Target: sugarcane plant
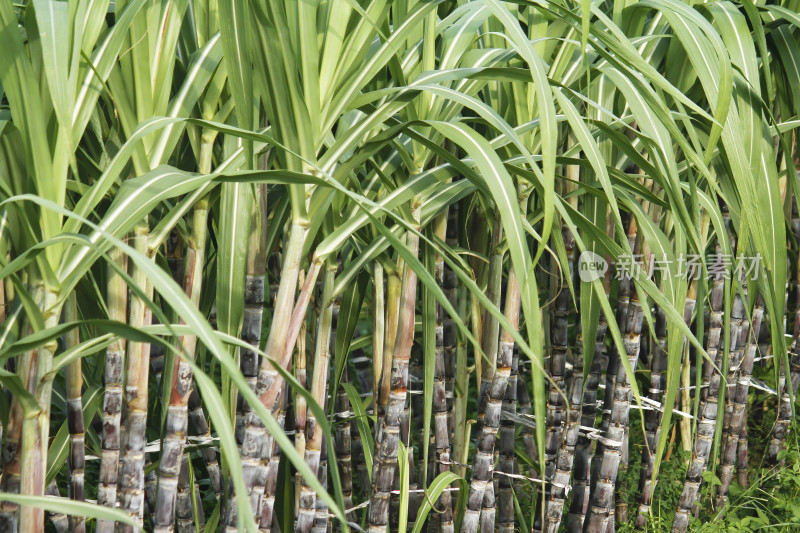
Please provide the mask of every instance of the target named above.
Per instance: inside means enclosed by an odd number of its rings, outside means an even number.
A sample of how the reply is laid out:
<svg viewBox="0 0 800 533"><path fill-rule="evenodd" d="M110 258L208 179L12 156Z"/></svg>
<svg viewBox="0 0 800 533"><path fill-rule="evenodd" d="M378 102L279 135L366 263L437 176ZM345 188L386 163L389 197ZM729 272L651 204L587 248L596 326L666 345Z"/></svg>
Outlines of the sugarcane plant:
<svg viewBox="0 0 800 533"><path fill-rule="evenodd" d="M690 4L679 0L598 2L469 0L281 1L153 0L0 0L0 466L0 530L12 531L124 531L489 531L606 532L625 525L642 530L688 531L701 520L737 520L750 508L735 504L753 475L776 476L797 442L791 435L800 373L800 276L796 147L800 93L800 8L795 1ZM658 473L678 472L679 497L673 503Z"/></svg>

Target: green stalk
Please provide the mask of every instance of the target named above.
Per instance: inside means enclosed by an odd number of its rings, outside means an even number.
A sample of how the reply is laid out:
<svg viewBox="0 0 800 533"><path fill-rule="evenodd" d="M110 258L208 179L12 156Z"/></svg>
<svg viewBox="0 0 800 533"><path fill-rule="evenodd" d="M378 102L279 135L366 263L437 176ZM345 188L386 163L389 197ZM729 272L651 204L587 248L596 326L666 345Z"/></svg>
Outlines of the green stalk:
<svg viewBox="0 0 800 533"><path fill-rule="evenodd" d="M330 350L330 343L334 302L332 298L333 285L336 266L335 261L328 261L324 280L320 314L315 348L312 381L310 391L314 399L320 406L324 406L327 396L327 388L329 376ZM300 533L308 533L314 524L316 495L314 490L304 478L300 488L299 509L296 530ZM305 451L305 461L315 476L319 470L322 447L323 433L312 414L305 425L308 436Z"/></svg>
<svg viewBox="0 0 800 533"><path fill-rule="evenodd" d="M20 455L20 473L21 477L20 492L25 495L36 496L43 496L45 492L45 477L47 470L47 461L50 426L50 414L53 377L51 373L53 358L58 346L56 341L50 341L37 349L32 356L31 370L26 388L32 393L41 410L34 413L26 413L22 423L22 437ZM44 532L44 510L25 505L20 507L20 531L35 533ZM45 286L41 305L45 328L55 327L59 320L58 293L54 290Z"/></svg>
<svg viewBox="0 0 800 533"><path fill-rule="evenodd" d="M68 462L69 482L69 498L78 501L84 501L85 435L82 398L82 388L83 380L81 359L77 359L67 367L66 386L66 394L68 427L70 435ZM75 322L78 318L78 313L75 295L71 295L66 302L65 311L65 322ZM85 529L85 517L73 515L70 518L70 529L75 533L82 533ZM80 343L79 328L75 328L65 335L67 349L76 346Z"/></svg>

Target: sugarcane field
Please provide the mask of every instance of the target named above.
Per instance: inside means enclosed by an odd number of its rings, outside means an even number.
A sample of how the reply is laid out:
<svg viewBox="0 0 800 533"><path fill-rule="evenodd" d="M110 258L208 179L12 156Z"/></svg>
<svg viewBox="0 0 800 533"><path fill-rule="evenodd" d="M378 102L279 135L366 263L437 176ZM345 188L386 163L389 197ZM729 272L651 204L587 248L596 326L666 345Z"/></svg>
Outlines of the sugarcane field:
<svg viewBox="0 0 800 533"><path fill-rule="evenodd" d="M453 533L800 532L800 4L800 0L0 0L0 533Z"/></svg>

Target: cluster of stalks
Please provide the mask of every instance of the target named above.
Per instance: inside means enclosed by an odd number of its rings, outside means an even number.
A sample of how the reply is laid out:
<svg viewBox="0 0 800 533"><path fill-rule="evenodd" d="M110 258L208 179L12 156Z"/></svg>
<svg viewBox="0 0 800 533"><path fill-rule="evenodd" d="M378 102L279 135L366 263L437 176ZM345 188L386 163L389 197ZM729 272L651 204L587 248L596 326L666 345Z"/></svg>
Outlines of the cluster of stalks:
<svg viewBox="0 0 800 533"><path fill-rule="evenodd" d="M689 531L695 518L726 515L734 485L747 486L755 464L775 471L785 463L800 378L800 182L796 178L798 20L794 3L594 2L351 0L302 1L0 0L0 450L0 531L42 533L47 520L59 532L348 531L607 533L624 524L645 531L668 522L674 532ZM685 469L677 504L664 506L658 472L666 461ZM770 429L749 412L757 394ZM748 430L768 440L765 451L748 445Z"/></svg>

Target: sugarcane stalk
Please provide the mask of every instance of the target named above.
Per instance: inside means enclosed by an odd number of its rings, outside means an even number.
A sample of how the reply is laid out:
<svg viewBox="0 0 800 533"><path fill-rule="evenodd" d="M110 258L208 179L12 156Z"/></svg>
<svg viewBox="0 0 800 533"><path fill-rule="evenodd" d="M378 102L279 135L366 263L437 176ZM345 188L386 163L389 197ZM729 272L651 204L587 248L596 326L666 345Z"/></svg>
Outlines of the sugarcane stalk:
<svg viewBox="0 0 800 533"><path fill-rule="evenodd" d="M384 363L383 376L389 376L391 389L380 425L381 429L377 443L368 518L369 533L382 533L387 530L389 503L397 466L400 437L400 423L407 396L408 378L408 367L413 343L417 286L417 275L409 265L404 265L396 336L391 364ZM406 245L412 255L416 257L418 253L419 239L416 233L408 233ZM411 213L418 232L421 209L415 198ZM387 343L389 343L391 323L387 327ZM390 301L388 307L393 308Z"/></svg>
<svg viewBox="0 0 800 533"><path fill-rule="evenodd" d="M220 498L222 491L222 474L217 457L217 453L214 446L212 446L213 439L203 407L199 393L196 388L193 388L190 394L188 402L189 419L195 431L199 443L207 445L201 449L201 451L212 488L216 497Z"/></svg>
<svg viewBox="0 0 800 533"><path fill-rule="evenodd" d="M1 480L3 492L14 494L20 494L20 460L19 451L22 428L22 408L16 398L12 398L11 410L3 448L3 474ZM18 532L19 520L19 505L8 501L3 501L0 505L0 531ZM20 369L24 369L30 365L31 354L26 352L21 359Z"/></svg>
<svg viewBox="0 0 800 533"><path fill-rule="evenodd" d="M53 340L36 349L34 354L26 387L33 395L40 409L34 413L25 413L22 423L22 438L20 452L20 493L32 496L44 496L46 487L45 480L47 464L50 424L51 397L53 380L52 371L53 358L59 344ZM57 293L53 287L44 286L41 290L42 294L40 305L45 328L55 327L59 323L60 313ZM20 509L20 517L19 526L21 531L36 533L44 531L45 510L24 504Z"/></svg>
<svg viewBox="0 0 800 533"><path fill-rule="evenodd" d="M585 524L585 532L590 533L604 533L613 519L614 499L614 490L621 457L621 450L626 429L629 424L629 416L631 396L631 385L624 367L620 364L610 406L611 410L608 427L605 433L606 439L597 474L597 479L592 492L589 512ZM631 294L624 330L626 334L623 340L625 351L632 372L636 370L640 347L643 310L635 289Z"/></svg>
<svg viewBox="0 0 800 533"><path fill-rule="evenodd" d="M3 474L0 478L3 492L18 495L21 491L21 454L22 436L24 415L22 406L16 396L12 396L11 403L11 410L8 423L4 437L3 454ZM0 505L0 530L14 533L18 531L20 519L20 508L18 504L7 501L3 501ZM30 384L34 370L36 351L26 351L17 361L17 373L25 385ZM31 288L35 302L42 298L42 289L40 284ZM31 334L31 329L29 323L22 330L22 334Z"/></svg>
<svg viewBox="0 0 800 533"><path fill-rule="evenodd" d="M497 361L493 379L487 393L484 421L476 442L476 451L473 458L472 474L466 508L461 527L462 533L476 533L478 526L478 520L487 487L490 483L494 465L494 454L495 442L500 423L502 404L511 371L514 343L512 333L504 328L499 343ZM506 319L514 330L518 329L520 309L520 293L517 279L513 269L509 272L504 313Z"/></svg>
<svg viewBox="0 0 800 533"><path fill-rule="evenodd" d="M270 533L273 520L273 514L279 467L281 456L281 449L273 438L266 443L270 446L264 489L263 501L260 512L259 529L260 533ZM276 421L279 427L283 428L285 424L285 416L288 400L288 390L284 386L281 390L281 397L277 400L278 406L275 416Z"/></svg>
<svg viewBox="0 0 800 533"><path fill-rule="evenodd" d="M331 334L334 302L332 298L333 285L336 266L335 261L329 261L325 274L315 349L312 381L310 391L315 402L324 407L326 402L329 373ZM304 477L300 488L299 509L297 517L296 531L300 533L308 533L314 525L316 513L315 509L316 493ZM306 430L308 437L305 449L305 461L312 473L317 476L320 466L320 459L322 451L323 432L312 413L306 423Z"/></svg>
<svg viewBox="0 0 800 533"><path fill-rule="evenodd" d="M186 439L189 415L188 410L189 399L192 393L192 374L191 363L195 356L197 340L195 336L189 335L181 338L184 351L181 357L176 357L173 370L169 405L167 411L164 437L161 458L159 465L158 488L154 521L155 532L172 532L174 523L176 499L179 480L181 459ZM194 305L199 307L202 285L202 275L205 262L205 252L208 235L207 221L209 209L208 198L204 197L194 207L192 226L192 233L186 256L183 286L184 291ZM207 140L202 146L207 150L212 149Z"/></svg>
<svg viewBox="0 0 800 533"><path fill-rule="evenodd" d="M69 498L78 501L84 501L85 435L85 430L83 414L82 393L83 380L81 359L77 359L67 367L66 386L66 402L68 426L70 437L69 441L68 472L69 483L68 490ZM78 318L78 312L74 294L67 299L65 307L65 322L75 322ZM71 515L69 519L69 527L75 533L82 533L85 529L85 518L81 516ZM80 344L80 335L79 328L74 328L65 335L66 347L70 348Z"/></svg>
<svg viewBox="0 0 800 533"><path fill-rule="evenodd" d="M566 386L565 379L567 351L568 319L570 301L570 294L564 277L571 274L568 270L563 276L559 275L553 282L554 301L553 312L551 319L551 340L549 392L547 406L545 445L545 466L544 471L545 479L548 483L552 481L556 470L556 459L560 449L562 428L564 421L564 398ZM568 258L571 253L570 236L565 234ZM546 490L546 501L549 502L550 486ZM546 518L547 522L551 524L550 520Z"/></svg>
<svg viewBox="0 0 800 533"><path fill-rule="evenodd" d="M558 533L562 517L564 504L570 481L577 443L582 412L583 390L583 348L582 335L579 330L576 338L574 363L573 364L573 377L568 398L569 403L563 437L557 456L555 470L551 484L551 489L545 512L546 525L544 529L545 533Z"/></svg>
<svg viewBox="0 0 800 533"><path fill-rule="evenodd" d="M492 385L497 363L499 338L500 334L499 321L486 310L484 310L481 343L484 356L476 361L476 365L480 370L479 403L477 421L479 429L483 423L488 399L488 390ZM502 290L502 276L503 250L500 245L502 238L502 225L499 215L495 220L491 242L491 252L486 292L489 299L495 307L499 307ZM485 486L480 515L480 526L482 530L493 530L494 526L496 510L496 502L493 480L490 476L490 482Z"/></svg>
<svg viewBox="0 0 800 533"><path fill-rule="evenodd" d="M641 503L637 514L636 523L636 528L643 528L646 524L652 493L652 477L655 457L654 453L661 421L661 412L655 408L645 413L645 445L642 451L642 467L640 477ZM661 402L666 385L667 349L666 343L667 325L665 312L660 306L656 306L655 319L655 330L656 336L650 361L650 387L647 395L652 401Z"/></svg>
<svg viewBox="0 0 800 533"><path fill-rule="evenodd" d="M707 346L708 356L714 358L717 369L713 368L706 387L707 391L706 397L700 401L692 458L687 471L686 478L678 504L672 527L672 532L683 532L687 530L693 506L698 498L703 473L706 469L713 441L718 412L718 399L721 377L719 369L723 355L720 345L722 328L722 306L724 283L720 275L712 284L710 319ZM731 331L731 342L736 342ZM730 317L734 319L734 308Z"/></svg>
<svg viewBox="0 0 800 533"><path fill-rule="evenodd" d="M757 344L756 335L760 328L764 310L763 300L759 294L753 310L751 327L741 333L740 339L744 352L732 398L733 406L729 431L723 443L720 470L720 483L717 506L721 508L724 507L732 480L733 468L737 460L737 450L741 444L741 433L746 434L747 420L746 416L748 395ZM745 451L743 464L745 467L744 484L740 478L739 482L742 486L746 486L746 455ZM741 287L746 291L746 283ZM741 472L742 464L737 465ZM745 449L746 450L746 435L745 437Z"/></svg>
<svg viewBox="0 0 800 533"><path fill-rule="evenodd" d="M385 301L384 276L384 270L380 261L374 261L372 274L373 286L373 326L372 341L374 358L373 365L373 384L371 389L375 394L373 400L377 408L378 400L378 391L380 390L383 365L383 360L384 348L386 340L385 329L386 322L384 320L386 316Z"/></svg>
<svg viewBox="0 0 800 533"><path fill-rule="evenodd" d="M515 448L516 424L510 417L503 417L500 424L499 433L499 454L498 471L510 474L517 474L518 468ZM498 518L500 533L512 533L515 529L514 495L512 488L512 481L510 477L500 475L497 480ZM515 415L517 406L518 374L519 355L515 348L512 357L511 372L504 396L502 412L508 414Z"/></svg>
<svg viewBox="0 0 800 533"><path fill-rule="evenodd" d="M449 347L451 354L455 348L455 327L451 319L447 325L449 330L445 334L445 313L443 307L437 303L436 312L433 391L432 395L433 401L432 408L434 419L435 464L439 473L448 472L450 468L450 414L447 403L447 374L446 351ZM438 500L436 518L442 533L453 533L454 527L451 491L443 491ZM446 274L443 257L437 252L434 265L436 283L443 289L451 304L455 304L454 274L450 272ZM446 211L438 217L435 232L440 239L446 236L448 223L448 212ZM434 474L435 470L431 469L429 473ZM423 480L426 484L429 480Z"/></svg>
<svg viewBox="0 0 800 533"><path fill-rule="evenodd" d="M486 358L481 358L480 362L481 376L479 397L480 401L478 413L478 425L482 424L485 413L486 392L491 385L495 369L498 350L498 342L500 333L498 320L484 309L482 324L481 349ZM503 249L500 245L502 240L502 225L500 217L496 215L491 240L491 253L488 274L486 296L495 307L499 307L502 290L502 277Z"/></svg>
<svg viewBox="0 0 800 533"><path fill-rule="evenodd" d="M107 348L104 375L104 388L102 446L100 472L100 482L98 486L97 504L115 508L117 499L118 466L121 440L120 429L121 409L123 397L123 370L125 363L126 340L119 338ZM127 288L123 277L110 266L108 270L107 301L109 319L127 323ZM120 269L126 269L127 259L120 250L114 249L109 253L111 261L117 264ZM114 529L114 522L102 519L97 521L97 533L112 533Z"/></svg>
<svg viewBox="0 0 800 533"><path fill-rule="evenodd" d="M776 354L776 364L780 364L780 374L778 391L780 392L780 397L777 418L770 435L770 441L765 454L766 465L784 467L785 459L779 456L780 452L786 448L786 441L792 417L792 400L796 398L800 381L800 313L796 318L794 338L789 350L789 369L785 367L783 359Z"/></svg>
<svg viewBox="0 0 800 533"><path fill-rule="evenodd" d="M67 515L63 513L49 511L48 516L53 527L57 533L64 533L71 528L71 522ZM46 493L48 496L61 497L56 481L54 479L47 485Z"/></svg>
<svg viewBox="0 0 800 533"><path fill-rule="evenodd" d="M152 460L149 453L145 453L145 460L144 467L145 471L151 470L145 474L145 501L147 508L147 512L152 523L152 518L155 511L157 491L158 476L155 469L149 469L152 465Z"/></svg>
<svg viewBox="0 0 800 533"><path fill-rule="evenodd" d="M294 441L296 450L299 456L305 457L306 443L307 407L305 398L297 391L294 398L295 416L295 424L296 428L295 432ZM307 367L306 344L307 329L306 320L302 321L295 354L295 374L299 384L305 389L308 387L307 382ZM297 519L297 513L299 509L299 503L302 481L302 476L300 472L296 472L295 477L295 519ZM304 271L301 270L298 278L298 282L302 287L305 278Z"/></svg>
<svg viewBox="0 0 800 533"><path fill-rule="evenodd" d="M522 371L518 369L517 394L519 406L519 411L521 415L527 418L531 418L532 406L530 396L526 381L527 374L523 375ZM537 448L531 425L524 425L521 432L525 449L529 457L534 458L537 456Z"/></svg>
<svg viewBox="0 0 800 533"><path fill-rule="evenodd" d="M567 532L572 533L580 533L583 529L584 519L588 510L589 500L590 463L592 443L587 435L579 435L575 449L575 455L573 461L573 492L567 522ZM601 360L605 349L605 338L608 327L604 314L601 310L599 317L592 364L586 378L581 407L581 425L594 428L597 416L597 397L602 368ZM607 275L606 282L611 281Z"/></svg>
<svg viewBox="0 0 800 533"><path fill-rule="evenodd" d="M330 525L328 514L328 507L326 502L320 498L315 499L315 511L314 524L312 529L312 533L327 533ZM321 451L319 467L317 474L318 481L327 492L328 486L328 458L327 447L325 443L325 437L323 436L321 444Z"/></svg>
<svg viewBox="0 0 800 533"><path fill-rule="evenodd" d="M128 347L128 355L125 391L125 396L127 411L127 431L124 438L125 444L122 451L120 471L120 505L125 512L139 524L143 524L144 506L144 449L146 445L146 433L148 406L149 365L150 347L149 343L131 342ZM132 298L130 310L130 325L135 328L141 328L150 324L151 312L143 298ZM142 254L147 254L149 230L146 221L134 228L134 248ZM142 269L134 265L132 276L133 282L144 291L145 298L151 299L153 288ZM118 529L125 532L133 532L133 526L119 524ZM162 464L166 458L162 454Z"/></svg>
<svg viewBox="0 0 800 533"><path fill-rule="evenodd" d="M354 415L345 388L340 386L336 394L334 418L336 422L335 429L334 445L336 454L336 462L340 471L340 475L344 505L348 509L353 507L353 473L351 421ZM356 522L355 512L351 512L346 515L347 521ZM345 366L342 379L345 383L349 381L347 367Z"/></svg>
<svg viewBox="0 0 800 533"><path fill-rule="evenodd" d="M379 361L377 357L374 366L377 377L377 388L373 391L377 395L376 408L377 408L376 443L382 439L381 433L383 426L381 422L383 418L391 393L391 377L394 349L399 327L398 319L400 310L402 291L402 281L398 270L386 271L386 298L384 304L386 311L386 319L384 327L384 344L381 353L383 358Z"/></svg>
<svg viewBox="0 0 800 533"><path fill-rule="evenodd" d="M176 500L176 517L177 533L195 533L198 527L202 529L205 521L204 514L201 503L197 497L197 521L195 518L195 508L192 501L193 495L198 489L195 484L191 483L190 475L191 471L190 460L190 455L187 453L182 456Z"/></svg>
<svg viewBox="0 0 800 533"><path fill-rule="evenodd" d="M448 413L449 435L449 442L452 447L455 443L456 406L455 397L455 378L458 371L458 339L457 335L458 329L452 317L446 315L442 317L443 327L444 356L445 360L445 389L446 405ZM458 309L459 305L458 292L458 278L449 266L445 263L443 272L442 289L445 295L453 309ZM448 208L448 220L445 235L446 244L452 248L458 246L459 225L458 220L459 208L457 203ZM453 448L450 453L453 455Z"/></svg>
<svg viewBox="0 0 800 533"><path fill-rule="evenodd" d="M645 424L646 436L646 445L642 453L642 469L640 481L641 493L641 499L635 524L637 528L642 529L646 526L652 500L652 480L655 458L655 449L661 429L662 412L654 409L648 412ZM666 385L666 374L667 356L666 333L667 322L666 315L663 309L659 307L656 310L656 320L655 329L657 337L657 344L654 348L651 364L651 377L650 398L657 402L661 402ZM690 326L696 303L696 295L697 285L694 281L689 288L685 302L683 319L686 325ZM686 349L688 340L684 339L684 349Z"/></svg>

